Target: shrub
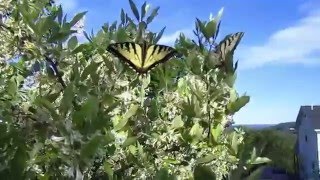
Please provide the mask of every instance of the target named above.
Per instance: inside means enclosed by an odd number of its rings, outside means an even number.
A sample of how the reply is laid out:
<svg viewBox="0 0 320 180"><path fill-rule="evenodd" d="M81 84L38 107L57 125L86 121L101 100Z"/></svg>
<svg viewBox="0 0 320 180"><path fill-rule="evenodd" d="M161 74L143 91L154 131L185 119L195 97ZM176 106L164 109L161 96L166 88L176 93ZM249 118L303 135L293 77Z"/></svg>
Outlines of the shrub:
<svg viewBox="0 0 320 180"><path fill-rule="evenodd" d="M147 12L148 6L145 2L139 11L133 1L129 1L134 17L130 17L122 9L120 22L106 23L97 34L83 32L88 41L84 43L78 43L76 23L84 17L85 11L68 20L61 7L50 1L1 1L2 15L3 19L0 32L1 42L0 121L0 147L1 155L0 176L18 179L101 179L146 178L167 179L175 176L184 179L208 177L221 179L237 168L240 160L238 150L243 141L243 132L239 130L229 133L224 132L225 125L230 121L230 117L249 101L249 97L245 95L240 97L234 88L236 64L234 65L232 57L236 45L228 51L226 58L220 60L214 50L219 27L221 14L208 22L196 21L195 32L197 40L192 40L181 34L174 46L181 54L181 58L175 58L166 63L155 68L147 76L141 77L106 51L107 45L113 42L145 40L156 44L164 32L164 28L158 33L148 32L148 26L158 13L159 7Z"/></svg>

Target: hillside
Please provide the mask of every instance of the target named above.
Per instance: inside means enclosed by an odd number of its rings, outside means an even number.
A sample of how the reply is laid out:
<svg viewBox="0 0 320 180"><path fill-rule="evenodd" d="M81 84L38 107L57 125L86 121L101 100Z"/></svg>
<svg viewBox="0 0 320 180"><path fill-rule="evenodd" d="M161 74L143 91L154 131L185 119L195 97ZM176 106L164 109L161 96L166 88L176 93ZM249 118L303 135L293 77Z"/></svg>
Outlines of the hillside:
<svg viewBox="0 0 320 180"><path fill-rule="evenodd" d="M283 131L286 130L290 130L290 128L295 128L295 122L286 122L284 123L280 123L276 125L269 127L270 128Z"/></svg>
<svg viewBox="0 0 320 180"><path fill-rule="evenodd" d="M267 129L272 129L282 131L289 131L291 127L292 128L295 128L295 122L284 122L286 123L272 124L236 124L231 126L236 127L242 127L256 130Z"/></svg>

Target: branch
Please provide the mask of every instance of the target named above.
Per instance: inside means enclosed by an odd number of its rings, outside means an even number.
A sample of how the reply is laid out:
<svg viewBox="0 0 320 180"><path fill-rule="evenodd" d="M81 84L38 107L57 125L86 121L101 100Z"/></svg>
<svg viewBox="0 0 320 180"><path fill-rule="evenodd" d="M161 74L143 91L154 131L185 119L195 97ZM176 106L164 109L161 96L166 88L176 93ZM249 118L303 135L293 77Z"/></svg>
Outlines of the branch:
<svg viewBox="0 0 320 180"><path fill-rule="evenodd" d="M56 76L58 80L58 81L62 86L64 89L66 86L66 85L62 78L62 76L59 71L57 67L57 63L56 63L50 58L46 55L44 55L46 60L46 61L50 63L53 69L56 74Z"/></svg>

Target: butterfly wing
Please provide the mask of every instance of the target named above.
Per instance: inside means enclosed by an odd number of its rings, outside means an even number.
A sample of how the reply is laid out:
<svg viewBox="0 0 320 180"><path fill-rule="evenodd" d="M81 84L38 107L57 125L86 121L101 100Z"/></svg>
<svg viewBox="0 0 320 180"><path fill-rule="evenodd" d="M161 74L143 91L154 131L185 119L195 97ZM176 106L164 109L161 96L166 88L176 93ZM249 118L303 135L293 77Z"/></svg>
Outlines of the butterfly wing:
<svg viewBox="0 0 320 180"><path fill-rule="evenodd" d="M216 53L218 53L224 61L228 52L233 52L235 50L244 34L243 32L239 32L225 37L219 44L216 49Z"/></svg>
<svg viewBox="0 0 320 180"><path fill-rule="evenodd" d="M121 43L114 43L109 45L107 49L108 51L119 58L119 59L124 61L134 69L139 72L141 71L143 65L143 61L142 50L143 52L141 45L138 44L133 42L125 42Z"/></svg>
<svg viewBox="0 0 320 180"><path fill-rule="evenodd" d="M160 63L163 63L167 61L177 53L177 51L173 48L168 46L162 45L150 45L149 47L148 45L145 54L145 58L143 64L143 71L147 72L147 71L151 69Z"/></svg>

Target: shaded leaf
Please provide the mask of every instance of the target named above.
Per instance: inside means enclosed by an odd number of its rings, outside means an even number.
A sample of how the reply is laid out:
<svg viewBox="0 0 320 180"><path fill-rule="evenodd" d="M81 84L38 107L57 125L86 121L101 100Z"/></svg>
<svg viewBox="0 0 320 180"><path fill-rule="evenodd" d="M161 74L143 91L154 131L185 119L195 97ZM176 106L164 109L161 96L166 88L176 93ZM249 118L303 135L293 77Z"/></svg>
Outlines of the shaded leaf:
<svg viewBox="0 0 320 180"><path fill-rule="evenodd" d="M203 164L212 162L215 158L215 156L211 154L207 155L204 157L197 159L196 164Z"/></svg>
<svg viewBox="0 0 320 180"><path fill-rule="evenodd" d="M205 166L199 166L201 165L197 166L196 166L194 170L194 180L215 180L216 178L215 174L212 171L209 167Z"/></svg>
<svg viewBox="0 0 320 180"><path fill-rule="evenodd" d="M28 156L28 155L24 147L22 146L23 147L18 147L11 162L11 169L13 169L14 170L15 178L22 177L27 164Z"/></svg>
<svg viewBox="0 0 320 180"><path fill-rule="evenodd" d="M175 178L174 176L169 174L168 170L164 168L161 168L158 172L157 170L156 176L155 174L154 180L174 180Z"/></svg>
<svg viewBox="0 0 320 180"><path fill-rule="evenodd" d="M129 0L130 6L133 13L137 20L139 21L140 19L138 10L135 4L132 0Z"/></svg>
<svg viewBox="0 0 320 180"><path fill-rule="evenodd" d="M97 151L101 143L103 137L101 136L96 136L94 137L88 142L83 146L80 152L80 155L81 159L85 161L92 157Z"/></svg>
<svg viewBox="0 0 320 180"><path fill-rule="evenodd" d="M166 28L165 26L157 35L154 41L156 43L160 40Z"/></svg>
<svg viewBox="0 0 320 180"><path fill-rule="evenodd" d="M59 109L62 115L63 113L63 115L67 114L67 112L71 109L73 100L74 98L74 88L73 83L69 83L65 89L64 90L63 96L61 102Z"/></svg>
<svg viewBox="0 0 320 180"><path fill-rule="evenodd" d="M74 17L70 22L70 25L71 27L75 25L78 21L82 19L83 17L87 12L88 11L84 11L84 12L79 13L75 16Z"/></svg>
<svg viewBox="0 0 320 180"><path fill-rule="evenodd" d="M121 23L124 24L125 24L126 20L125 12L124 11L122 7L121 9Z"/></svg>
<svg viewBox="0 0 320 180"><path fill-rule="evenodd" d="M59 116L55 110L55 109L52 103L46 99L45 99L41 97L37 97L35 100L35 104L36 104L40 107L44 107L46 109L50 112L50 114L54 120L58 120L60 119Z"/></svg>
<svg viewBox="0 0 320 180"><path fill-rule="evenodd" d="M76 36L72 36L69 40L68 43L68 47L71 51L72 50L77 46L78 42L78 40Z"/></svg>
<svg viewBox="0 0 320 180"><path fill-rule="evenodd" d="M85 80L88 76L90 74L93 72L97 71L97 69L101 63L102 62L97 63L93 61L91 61L89 65L86 67L85 68L81 74L80 78L81 80Z"/></svg>

